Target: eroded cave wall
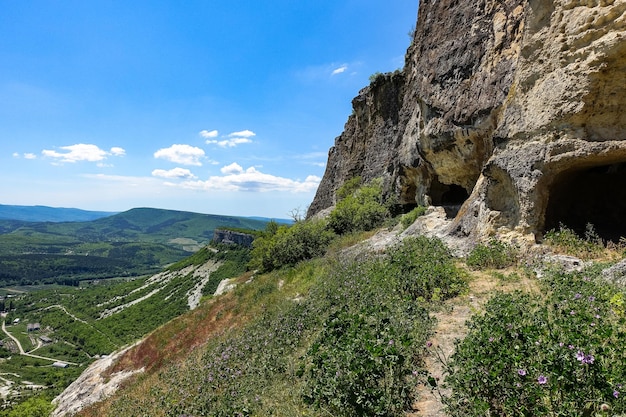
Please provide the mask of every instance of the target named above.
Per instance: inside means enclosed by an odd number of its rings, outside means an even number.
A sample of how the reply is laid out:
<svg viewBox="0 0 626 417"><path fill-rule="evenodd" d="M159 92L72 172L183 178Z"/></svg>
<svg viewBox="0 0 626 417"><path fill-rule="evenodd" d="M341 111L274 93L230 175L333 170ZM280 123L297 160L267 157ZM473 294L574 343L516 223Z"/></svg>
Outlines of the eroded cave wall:
<svg viewBox="0 0 626 417"><path fill-rule="evenodd" d="M334 204L334 192L345 180L359 174L366 178L383 177L389 190L397 194L401 203L446 205L446 191L454 190L454 201L462 204L448 232L452 234L486 236L509 230L537 238L565 212L558 205L573 203L575 188L563 185L571 176L609 165L618 166L626 161L626 14L626 0L481 0L470 2L447 0L421 0L414 39L408 49L404 68L394 81L389 77L363 90L353 103L355 111L331 151L326 173L308 215ZM582 213L608 210L608 201ZM586 182L601 181L609 177L584 176ZM382 92L402 94L394 100ZM614 188L622 179L609 178Z"/></svg>

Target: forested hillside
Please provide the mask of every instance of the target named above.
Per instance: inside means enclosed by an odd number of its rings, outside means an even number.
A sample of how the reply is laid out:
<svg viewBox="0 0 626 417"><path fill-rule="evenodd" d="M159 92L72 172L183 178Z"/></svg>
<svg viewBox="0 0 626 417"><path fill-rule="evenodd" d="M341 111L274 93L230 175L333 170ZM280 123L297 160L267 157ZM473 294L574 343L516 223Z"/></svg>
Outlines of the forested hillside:
<svg viewBox="0 0 626 417"><path fill-rule="evenodd" d="M145 208L138 208L122 213L88 222L25 222L13 220L0 220L0 286L55 283L74 284L85 279L137 276L154 273L167 265L178 261L198 250L211 241L215 228L229 228L262 230L268 221L230 216L224 216Z"/></svg>

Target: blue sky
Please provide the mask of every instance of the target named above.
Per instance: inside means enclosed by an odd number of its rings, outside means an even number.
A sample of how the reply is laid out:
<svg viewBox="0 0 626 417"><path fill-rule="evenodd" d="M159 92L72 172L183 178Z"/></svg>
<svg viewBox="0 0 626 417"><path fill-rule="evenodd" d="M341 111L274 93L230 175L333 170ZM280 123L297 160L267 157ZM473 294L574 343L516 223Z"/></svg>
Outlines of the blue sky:
<svg viewBox="0 0 626 417"><path fill-rule="evenodd" d="M121 212L134 207L151 207L207 213L285 218L293 209L307 209L324 172L327 154L351 112L351 100L368 82L370 74L401 69L417 14L417 0L297 0L71 1L24 1L0 0L0 170L3 180L0 187L0 204L41 205Z"/></svg>

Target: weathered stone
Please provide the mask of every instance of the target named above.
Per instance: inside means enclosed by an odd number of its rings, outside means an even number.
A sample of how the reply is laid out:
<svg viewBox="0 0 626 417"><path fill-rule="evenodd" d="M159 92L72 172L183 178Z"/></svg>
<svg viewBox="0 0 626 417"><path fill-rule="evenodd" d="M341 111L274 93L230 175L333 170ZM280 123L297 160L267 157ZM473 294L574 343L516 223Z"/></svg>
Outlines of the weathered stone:
<svg viewBox="0 0 626 417"><path fill-rule="evenodd" d="M213 241L217 243L230 244L235 244L247 247L251 247L254 239L253 235L245 233L222 229L214 229Z"/></svg>
<svg viewBox="0 0 626 417"><path fill-rule="evenodd" d="M378 78L353 101L355 111L330 152L327 170L308 215L334 205L334 194L344 181L359 174L366 180L382 177L388 193L396 195L402 204L443 206L451 220L447 234L481 237L513 231L539 241L545 231L562 223L575 230L582 230L591 222L602 237L616 239L626 234L626 112L622 111L626 101L626 1L620 0L483 0L472 2L445 0L421 0L414 39L407 51L403 72Z"/></svg>
<svg viewBox="0 0 626 417"><path fill-rule="evenodd" d="M622 286L626 286L626 260L623 260L608 268L607 268L602 271L602 277L608 281Z"/></svg>

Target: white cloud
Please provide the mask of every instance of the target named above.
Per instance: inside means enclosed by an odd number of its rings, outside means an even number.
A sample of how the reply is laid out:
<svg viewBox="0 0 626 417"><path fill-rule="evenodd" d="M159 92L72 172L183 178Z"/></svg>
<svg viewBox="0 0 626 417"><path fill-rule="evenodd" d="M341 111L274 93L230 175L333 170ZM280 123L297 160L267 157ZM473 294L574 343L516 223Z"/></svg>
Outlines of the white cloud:
<svg viewBox="0 0 626 417"><path fill-rule="evenodd" d="M217 140L207 140L206 143L209 144L215 144L219 146L224 148L229 147L235 147L241 144L252 143L252 140L249 139L244 137L234 137L236 138L227 139L219 141Z"/></svg>
<svg viewBox="0 0 626 417"><path fill-rule="evenodd" d="M209 130L203 130L199 132L199 134L200 136L206 139L214 138L218 136L219 132L216 130L207 131Z"/></svg>
<svg viewBox="0 0 626 417"><path fill-rule="evenodd" d="M165 159L171 162L187 165L202 166L200 159L204 158L205 154L204 150L184 144L175 144L170 147L161 149L154 153L154 157Z"/></svg>
<svg viewBox="0 0 626 417"><path fill-rule="evenodd" d="M23 157L26 159L31 159L29 160L35 159L37 158L36 154L32 153L24 153Z"/></svg>
<svg viewBox="0 0 626 417"><path fill-rule="evenodd" d="M243 172L243 168L238 164L236 163L232 163L232 164L222 167L220 171L224 174L238 174Z"/></svg>
<svg viewBox="0 0 626 417"><path fill-rule="evenodd" d="M193 179L197 178L190 170L178 167L170 170L156 169L152 171L152 176L171 179L174 178L180 178Z"/></svg>
<svg viewBox="0 0 626 417"><path fill-rule="evenodd" d="M344 64L339 67L333 70L331 74L331 75L335 75L340 74L344 72L348 69L348 65L346 64Z"/></svg>
<svg viewBox="0 0 626 417"><path fill-rule="evenodd" d="M260 192L278 191L287 192L311 192L318 188L321 178L314 176L309 176L303 181L286 178L263 173L252 166L244 170L238 163L233 163L220 169L224 176L211 176L205 181L185 181L177 185L190 189L210 191L237 191Z"/></svg>
<svg viewBox="0 0 626 417"><path fill-rule="evenodd" d="M244 131L233 132L227 135L230 137L239 137L248 138L256 136L256 133L253 132L249 130L242 130Z"/></svg>
<svg viewBox="0 0 626 417"><path fill-rule="evenodd" d="M76 145L65 146L58 148L66 152L61 152L53 150L43 150L41 154L45 157L57 159L56 163L73 163L81 161L94 162L98 162L106 159L108 155L120 156L126 153L122 148L115 147L109 152L101 149L97 146L92 144L74 144Z"/></svg>
<svg viewBox="0 0 626 417"><path fill-rule="evenodd" d="M120 147L113 147L110 149L110 153L115 156L124 156L126 153L125 149L124 149Z"/></svg>

